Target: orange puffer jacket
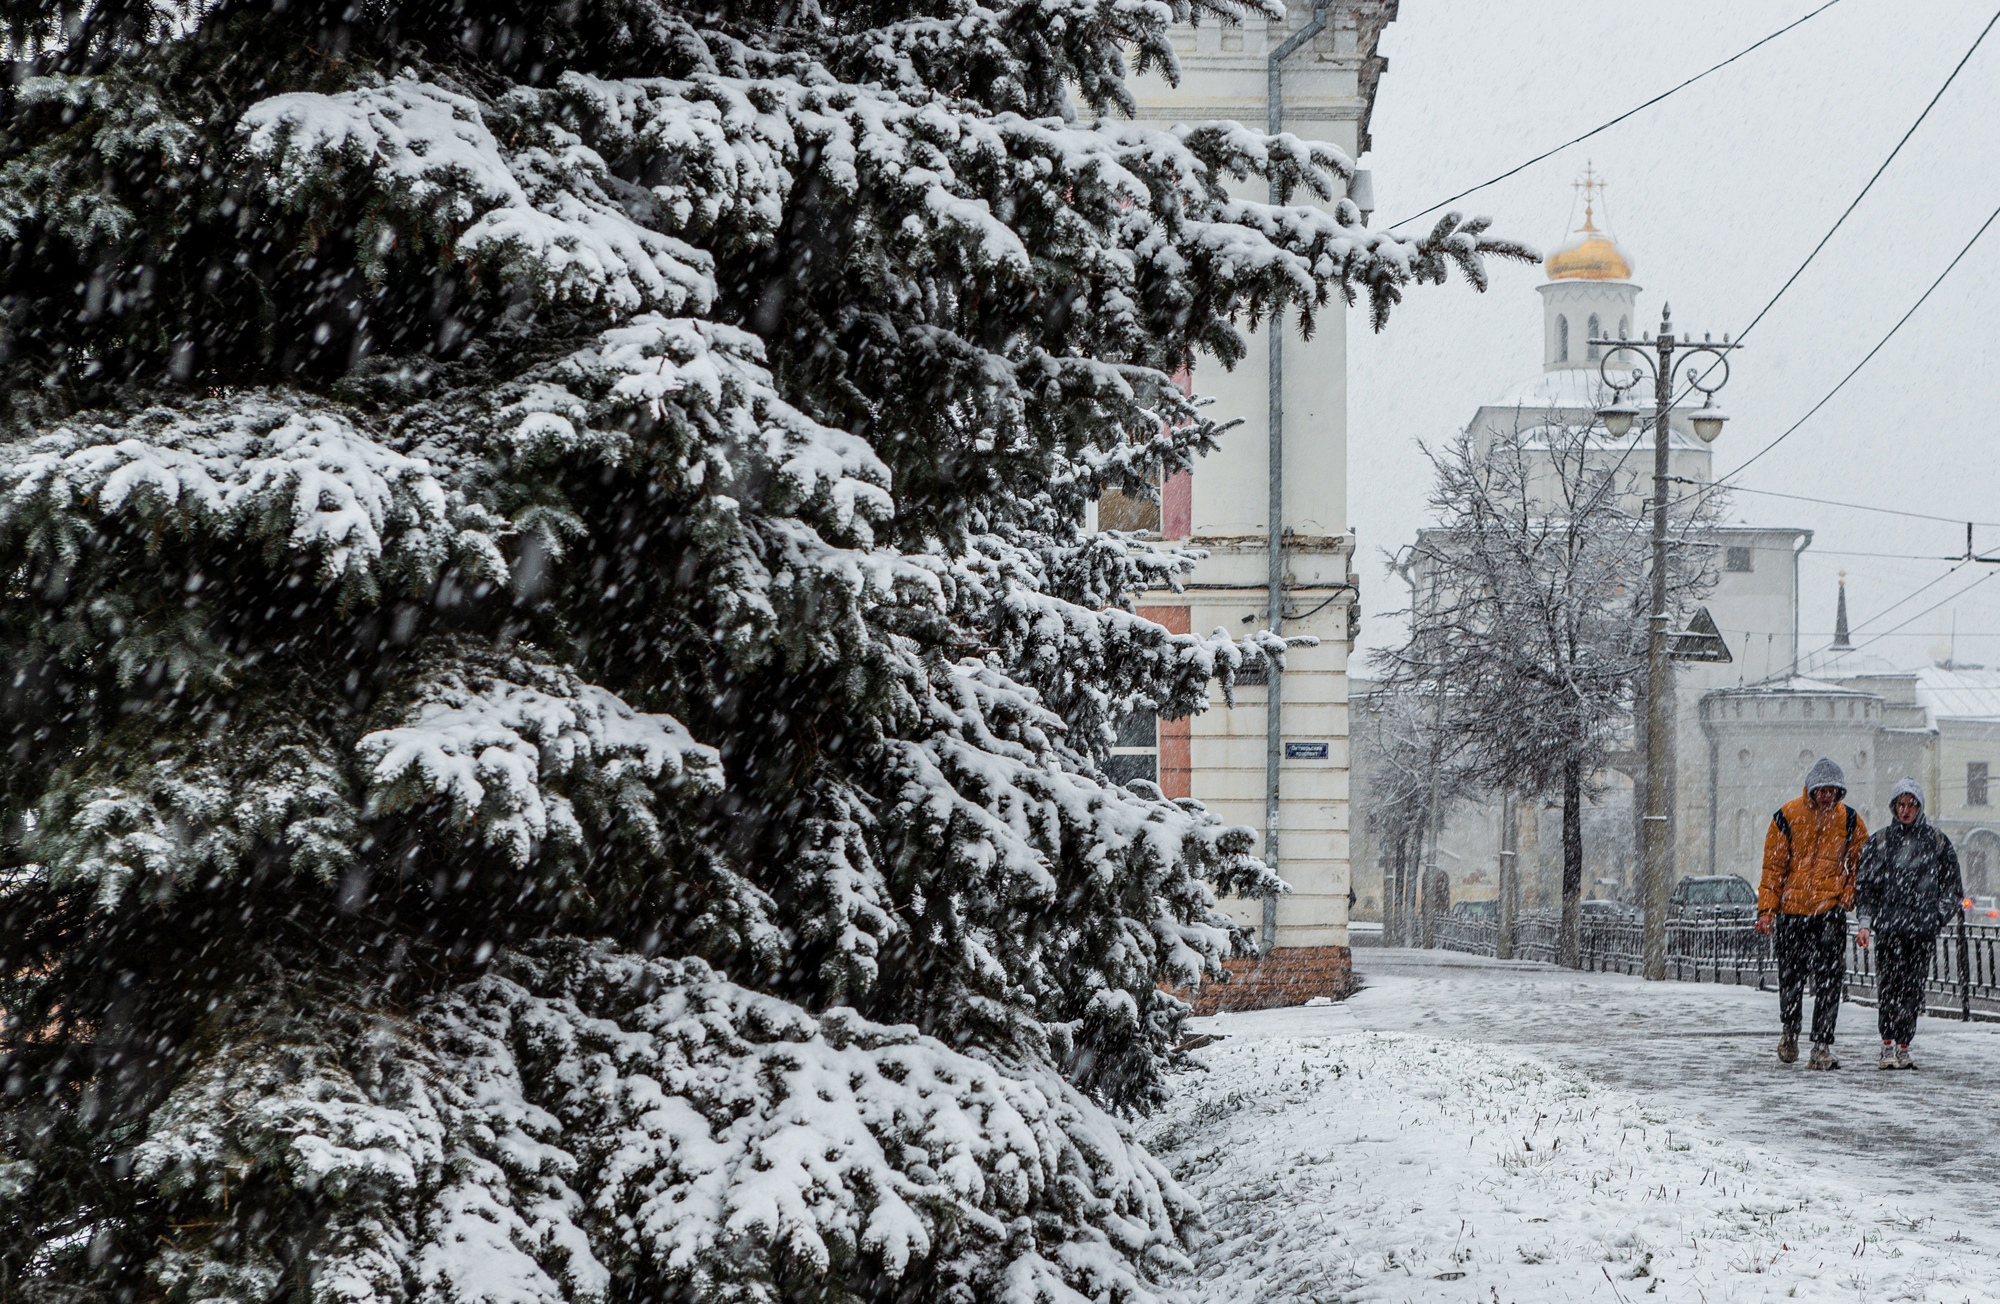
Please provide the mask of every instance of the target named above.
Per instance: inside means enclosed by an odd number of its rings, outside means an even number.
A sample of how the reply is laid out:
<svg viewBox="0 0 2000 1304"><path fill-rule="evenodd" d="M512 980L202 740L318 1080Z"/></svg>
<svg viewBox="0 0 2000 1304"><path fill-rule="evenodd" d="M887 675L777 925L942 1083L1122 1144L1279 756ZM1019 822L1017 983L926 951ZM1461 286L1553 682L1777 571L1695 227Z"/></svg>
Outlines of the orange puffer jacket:
<svg viewBox="0 0 2000 1304"><path fill-rule="evenodd" d="M1766 841L1758 903L1758 914L1818 915L1836 908L1851 910L1855 904L1856 866L1869 835L1865 822L1842 801L1822 816L1804 794L1785 804L1774 816Z"/></svg>

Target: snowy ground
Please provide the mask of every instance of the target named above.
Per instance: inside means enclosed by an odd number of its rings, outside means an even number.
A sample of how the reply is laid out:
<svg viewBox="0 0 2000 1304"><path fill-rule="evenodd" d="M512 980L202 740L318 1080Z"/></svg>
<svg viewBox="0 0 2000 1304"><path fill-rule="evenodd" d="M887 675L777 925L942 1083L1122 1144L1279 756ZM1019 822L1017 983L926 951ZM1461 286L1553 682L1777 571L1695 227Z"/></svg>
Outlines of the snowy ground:
<svg viewBox="0 0 2000 1304"><path fill-rule="evenodd" d="M1884 1074L1873 1069L1874 1011L1843 1007L1843 1071L1819 1075L1775 1064L1775 995L1748 990L1589 975L1433 953L1358 952L1366 990L1340 1005L1218 1017L1196 1025L1227 1038L1200 1052L1212 1071L1186 1079L1180 1098L1147 1125L1147 1139L1209 1209L1213 1241L1201 1254L1208 1296L1218 1300L1403 1301L1684 1300L1712 1304L1770 1299L2000 1301L2000 1027L1924 1020L1914 1047L1922 1071Z"/></svg>

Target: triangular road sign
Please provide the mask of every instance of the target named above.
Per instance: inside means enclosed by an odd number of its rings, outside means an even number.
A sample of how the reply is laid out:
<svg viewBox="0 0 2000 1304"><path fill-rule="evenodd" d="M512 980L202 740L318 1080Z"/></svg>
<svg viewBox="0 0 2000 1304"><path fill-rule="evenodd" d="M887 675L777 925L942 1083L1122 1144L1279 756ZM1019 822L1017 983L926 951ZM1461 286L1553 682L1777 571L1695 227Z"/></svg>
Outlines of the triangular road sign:
<svg viewBox="0 0 2000 1304"><path fill-rule="evenodd" d="M1686 629L1673 634L1669 654L1671 659L1681 661L1728 663L1734 659L1706 606L1695 611Z"/></svg>

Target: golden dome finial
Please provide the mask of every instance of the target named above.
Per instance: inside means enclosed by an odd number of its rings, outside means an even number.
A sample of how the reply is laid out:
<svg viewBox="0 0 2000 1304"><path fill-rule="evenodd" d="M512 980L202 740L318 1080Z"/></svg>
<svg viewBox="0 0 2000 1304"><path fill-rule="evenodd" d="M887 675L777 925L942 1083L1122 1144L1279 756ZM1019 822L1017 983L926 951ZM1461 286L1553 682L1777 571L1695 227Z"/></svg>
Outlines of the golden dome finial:
<svg viewBox="0 0 2000 1304"><path fill-rule="evenodd" d="M1605 188L1605 183L1587 159L1585 174L1572 186L1582 194L1585 204L1585 220L1575 233L1580 237L1549 256L1545 263L1545 271L1551 280L1628 280L1631 275L1631 264L1614 243L1594 225L1594 200Z"/></svg>

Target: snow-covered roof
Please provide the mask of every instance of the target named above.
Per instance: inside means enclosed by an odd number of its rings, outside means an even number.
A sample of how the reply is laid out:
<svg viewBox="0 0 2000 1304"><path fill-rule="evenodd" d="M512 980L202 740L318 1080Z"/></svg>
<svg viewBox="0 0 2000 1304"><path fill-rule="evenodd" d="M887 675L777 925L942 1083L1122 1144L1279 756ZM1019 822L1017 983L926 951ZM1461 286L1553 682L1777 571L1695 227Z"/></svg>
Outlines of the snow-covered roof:
<svg viewBox="0 0 2000 1304"><path fill-rule="evenodd" d="M1785 678L1762 681L1757 683L1732 687L1723 687L1713 690L1710 696L1752 695L1784 693L1805 693L1854 696L1876 696L1867 690L1848 687L1827 678L1804 674L1797 674Z"/></svg>
<svg viewBox="0 0 2000 1304"><path fill-rule="evenodd" d="M1528 430L1541 425L1540 413L1572 419L1580 415L1593 415L1611 402L1612 390L1604 384L1595 366L1557 368L1517 384L1484 407L1492 410L1521 412L1521 429ZM1673 445L1706 450L1685 432L1676 425L1669 434ZM1651 442L1650 417L1637 422L1627 439ZM1626 400L1647 411L1652 401L1650 392L1627 391ZM1673 411L1683 420L1693 409L1678 405ZM1625 441L1602 436L1607 443L1622 445Z"/></svg>
<svg viewBox="0 0 2000 1304"><path fill-rule="evenodd" d="M1859 651L1852 648L1842 649L1826 648L1808 655L1800 664L1801 675L1828 681L1846 679L1869 675L1893 675L1910 673L1906 667L1899 666L1874 653Z"/></svg>
<svg viewBox="0 0 2000 1304"><path fill-rule="evenodd" d="M1513 387L1487 406L1507 408L1556 409L1584 409L1595 412L1609 401L1610 389L1604 384L1594 367L1574 368L1566 367L1544 372Z"/></svg>
<svg viewBox="0 0 2000 1304"><path fill-rule="evenodd" d="M1934 666L1916 672L1918 697L1932 718L1975 719L2000 719L2000 670L1972 669L1948 669Z"/></svg>

